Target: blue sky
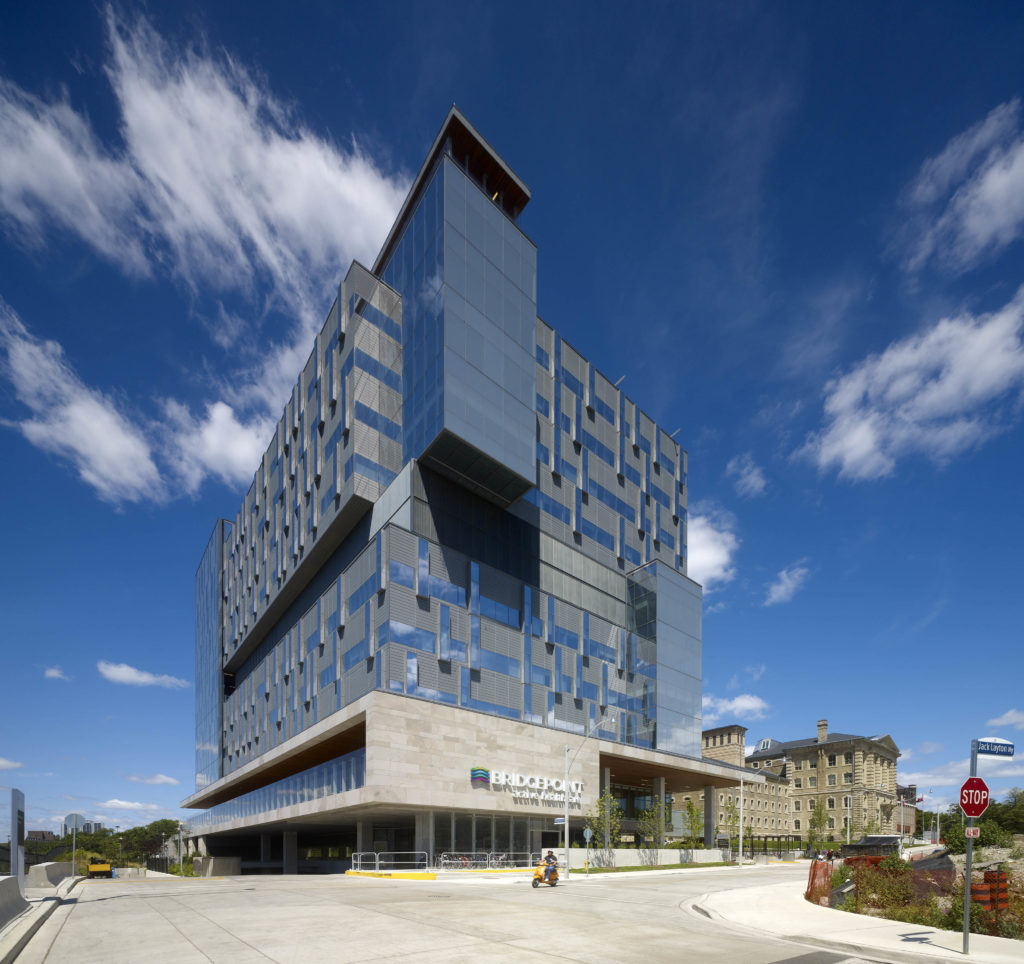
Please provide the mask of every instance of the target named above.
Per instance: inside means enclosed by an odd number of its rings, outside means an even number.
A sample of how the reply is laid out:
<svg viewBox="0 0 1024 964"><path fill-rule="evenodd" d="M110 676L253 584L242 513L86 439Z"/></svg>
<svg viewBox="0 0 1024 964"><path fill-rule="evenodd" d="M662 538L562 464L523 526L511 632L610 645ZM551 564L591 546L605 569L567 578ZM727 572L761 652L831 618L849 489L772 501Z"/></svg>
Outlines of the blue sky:
<svg viewBox="0 0 1024 964"><path fill-rule="evenodd" d="M0 576L6 715L0 733L0 780L26 791L30 827L52 828L72 809L121 827L172 815L193 786L193 575L216 517L232 517L337 285L353 257L370 264L450 103L456 103L533 191L520 223L538 246L540 315L642 404L690 452L690 573L705 584L704 679L706 725L741 721L749 739L810 737L822 716L834 731L892 735L903 751L899 774L946 805L966 773L970 738L994 734L1024 744L1023 484L1024 468L1024 8L1014 4L665 4L373 5L224 3L208 7L186 2L143 14L92 4L24 3L0 16L0 485L6 510ZM996 793L1024 784L1024 760L982 766Z"/></svg>

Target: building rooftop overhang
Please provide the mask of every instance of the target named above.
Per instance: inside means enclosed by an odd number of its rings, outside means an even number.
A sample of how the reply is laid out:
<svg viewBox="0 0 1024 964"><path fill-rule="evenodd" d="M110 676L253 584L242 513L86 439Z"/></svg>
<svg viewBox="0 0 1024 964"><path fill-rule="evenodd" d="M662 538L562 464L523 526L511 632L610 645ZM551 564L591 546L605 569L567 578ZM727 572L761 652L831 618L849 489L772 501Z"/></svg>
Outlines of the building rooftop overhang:
<svg viewBox="0 0 1024 964"><path fill-rule="evenodd" d="M417 174L397 217L373 265L373 272L379 275L398 241L439 157L447 152L506 214L512 221L516 221L519 214L530 200L530 191L458 109L453 105L433 142L425 160Z"/></svg>

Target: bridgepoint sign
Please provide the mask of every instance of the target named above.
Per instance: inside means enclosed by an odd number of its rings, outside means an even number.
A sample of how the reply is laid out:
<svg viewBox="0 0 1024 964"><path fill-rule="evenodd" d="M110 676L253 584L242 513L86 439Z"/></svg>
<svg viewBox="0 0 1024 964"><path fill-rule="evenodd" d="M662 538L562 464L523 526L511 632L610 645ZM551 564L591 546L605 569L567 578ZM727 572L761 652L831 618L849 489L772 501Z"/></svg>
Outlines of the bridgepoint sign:
<svg viewBox="0 0 1024 964"><path fill-rule="evenodd" d="M561 778L494 770L490 774L490 787L492 791L509 793L518 800L526 802L565 804L566 782ZM583 781L569 781L568 786L568 800L570 804L580 804L584 785Z"/></svg>

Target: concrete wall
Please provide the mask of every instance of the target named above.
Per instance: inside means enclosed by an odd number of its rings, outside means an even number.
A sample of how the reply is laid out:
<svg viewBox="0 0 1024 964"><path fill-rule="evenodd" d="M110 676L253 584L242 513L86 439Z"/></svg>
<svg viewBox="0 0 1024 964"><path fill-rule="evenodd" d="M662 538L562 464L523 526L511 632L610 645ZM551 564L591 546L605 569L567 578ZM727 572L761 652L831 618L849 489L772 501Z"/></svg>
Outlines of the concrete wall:
<svg viewBox="0 0 1024 964"><path fill-rule="evenodd" d="M16 877L0 877L0 929L5 926L26 910L29 906L28 902L22 897Z"/></svg>
<svg viewBox="0 0 1024 964"><path fill-rule="evenodd" d="M237 857L196 857L194 861L194 872L197 877L237 876L241 875L241 858Z"/></svg>
<svg viewBox="0 0 1024 964"><path fill-rule="evenodd" d="M720 849L698 850L673 849L656 850L640 849L614 849L610 851L591 849L589 853L590 868L640 866L658 866L667 868L678 866L681 862L692 863L717 863L731 859L728 852ZM580 848L570 848L570 868L582 868L586 866L588 850ZM560 861L564 850L559 850Z"/></svg>
<svg viewBox="0 0 1024 964"><path fill-rule="evenodd" d="M27 869L25 885L29 887L45 887L56 886L61 880L72 875L72 864L70 860L60 862L48 862L32 866Z"/></svg>

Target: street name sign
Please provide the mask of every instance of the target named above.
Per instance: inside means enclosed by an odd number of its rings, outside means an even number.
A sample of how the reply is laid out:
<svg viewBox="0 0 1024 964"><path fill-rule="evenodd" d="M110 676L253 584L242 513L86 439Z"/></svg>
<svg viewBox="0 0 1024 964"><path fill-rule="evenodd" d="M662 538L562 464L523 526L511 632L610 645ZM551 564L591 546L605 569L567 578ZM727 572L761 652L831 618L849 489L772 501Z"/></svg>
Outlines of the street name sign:
<svg viewBox="0 0 1024 964"><path fill-rule="evenodd" d="M989 790L985 782L979 777L969 777L960 788L959 804L966 817L972 818L979 817L983 814L989 803Z"/></svg>
<svg viewBox="0 0 1024 964"><path fill-rule="evenodd" d="M1012 757L1014 754L1014 744L1012 743L1000 740L978 740L978 754Z"/></svg>

